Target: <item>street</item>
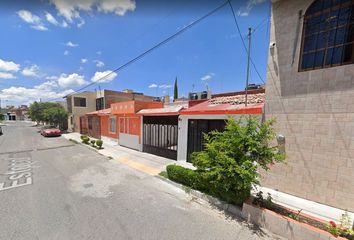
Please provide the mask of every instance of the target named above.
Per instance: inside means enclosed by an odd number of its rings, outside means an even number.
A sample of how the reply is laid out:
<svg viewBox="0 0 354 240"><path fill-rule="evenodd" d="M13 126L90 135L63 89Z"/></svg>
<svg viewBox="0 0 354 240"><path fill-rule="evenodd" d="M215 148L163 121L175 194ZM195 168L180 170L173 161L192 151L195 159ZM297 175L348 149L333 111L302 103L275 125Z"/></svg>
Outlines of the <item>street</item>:
<svg viewBox="0 0 354 240"><path fill-rule="evenodd" d="M208 239L274 239L266 233L237 219L229 217L204 203L196 201L183 191L150 175L138 171L116 161L107 159L96 152L86 147L67 140L62 137L44 138L37 131L37 127L33 127L31 123L17 122L3 126L4 135L0 136L0 239L43 239L47 240L56 239Z"/></svg>

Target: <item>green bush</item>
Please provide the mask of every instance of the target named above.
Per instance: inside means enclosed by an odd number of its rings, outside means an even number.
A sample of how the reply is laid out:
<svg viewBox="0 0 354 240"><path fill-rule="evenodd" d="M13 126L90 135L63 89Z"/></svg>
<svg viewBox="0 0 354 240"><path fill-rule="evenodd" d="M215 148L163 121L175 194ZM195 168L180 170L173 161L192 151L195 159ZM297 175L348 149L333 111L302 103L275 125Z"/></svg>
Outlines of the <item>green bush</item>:
<svg viewBox="0 0 354 240"><path fill-rule="evenodd" d="M82 137L82 143L87 144L89 144L90 140L91 139L87 136L86 135L83 139Z"/></svg>
<svg viewBox="0 0 354 240"><path fill-rule="evenodd" d="M98 148L98 149L102 149L103 141L99 139L97 141L96 139L96 144Z"/></svg>
<svg viewBox="0 0 354 240"><path fill-rule="evenodd" d="M88 137L86 136L88 135L82 135L80 136L81 140L82 140Z"/></svg>
<svg viewBox="0 0 354 240"><path fill-rule="evenodd" d="M91 140L90 142L93 147L95 146L96 140Z"/></svg>
<svg viewBox="0 0 354 240"><path fill-rule="evenodd" d="M274 120L269 120L262 123L259 118L249 116L235 120L231 118L228 119L225 131L221 132L215 131L204 135L205 147L205 151L197 152L192 154L192 161L198 172L203 176L205 181L209 184L208 187L210 193L230 203L239 204L246 200L250 195L253 184L257 184L259 175L257 169L261 168L268 171L270 165L284 160L284 154L280 153L277 146L270 146L275 137L275 133L272 127Z"/></svg>
<svg viewBox="0 0 354 240"><path fill-rule="evenodd" d="M219 198L227 202L235 204L242 204L250 195L253 184L257 184L259 175L257 170L259 167L268 171L270 165L284 160L285 155L279 152L277 146L271 147L270 142L276 137L272 127L274 120L262 122L258 119L254 117L249 117L236 120L229 118L224 132L213 132L204 135L205 143L205 151L197 152L192 154L192 161L197 170L187 169L181 166L171 165L167 166L167 174L169 179L187 186L204 192Z"/></svg>
<svg viewBox="0 0 354 240"><path fill-rule="evenodd" d="M172 180L173 181L177 182L190 187L193 187L197 178L197 175L193 170L185 168L181 166L175 165L168 165L166 168L168 178Z"/></svg>

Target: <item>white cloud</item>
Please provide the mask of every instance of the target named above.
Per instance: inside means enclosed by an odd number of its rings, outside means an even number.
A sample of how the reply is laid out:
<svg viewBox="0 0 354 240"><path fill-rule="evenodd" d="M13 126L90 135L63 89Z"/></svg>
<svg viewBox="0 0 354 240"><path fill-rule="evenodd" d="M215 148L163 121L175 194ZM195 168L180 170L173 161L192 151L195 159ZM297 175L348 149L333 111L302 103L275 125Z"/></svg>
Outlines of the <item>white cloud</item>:
<svg viewBox="0 0 354 240"><path fill-rule="evenodd" d="M72 87L81 86L87 83L83 76L76 73L73 73L69 75L65 74L61 74L58 78L57 80L58 84L61 88L65 88Z"/></svg>
<svg viewBox="0 0 354 240"><path fill-rule="evenodd" d="M214 73L210 73L208 74L207 74L202 77L201 76L201 80L205 81L209 80L214 76L216 75Z"/></svg>
<svg viewBox="0 0 354 240"><path fill-rule="evenodd" d="M56 80L59 78L56 76L48 76L44 79L51 80Z"/></svg>
<svg viewBox="0 0 354 240"><path fill-rule="evenodd" d="M81 61L82 64L86 63L88 60L86 58L82 58Z"/></svg>
<svg viewBox="0 0 354 240"><path fill-rule="evenodd" d="M0 98L11 100L11 102L20 104L23 103L29 103L34 101L38 101L39 99L46 100L54 99L63 97L75 91L71 90L73 89L69 89L61 91L56 91L58 84L54 81L48 81L38 85L37 85L32 88L18 87L14 87L14 86L4 89L0 91Z"/></svg>
<svg viewBox="0 0 354 240"><path fill-rule="evenodd" d="M85 20L81 18L80 17L80 21L77 25L78 28L80 28L85 24Z"/></svg>
<svg viewBox="0 0 354 240"><path fill-rule="evenodd" d="M7 61L0 59L0 71L10 71L15 72L19 71L20 67L20 64L17 64L11 61Z"/></svg>
<svg viewBox="0 0 354 240"><path fill-rule="evenodd" d="M66 56L69 55L69 51L67 50L65 50L63 54Z"/></svg>
<svg viewBox="0 0 354 240"><path fill-rule="evenodd" d="M101 67L105 66L104 62L103 62L99 60L95 60L94 62L95 62L97 67Z"/></svg>
<svg viewBox="0 0 354 240"><path fill-rule="evenodd" d="M65 28L69 27L68 23L64 20L63 20L61 25L64 29Z"/></svg>
<svg viewBox="0 0 354 240"><path fill-rule="evenodd" d="M64 19L61 24L58 20L57 22L57 20L53 15L48 12L45 12L45 16L47 21L52 24L56 26L61 26L59 27L67 28L68 26L67 22Z"/></svg>
<svg viewBox="0 0 354 240"><path fill-rule="evenodd" d="M98 1L101 3L97 5L98 10L107 13L115 13L116 15L123 16L128 11L134 11L136 7L135 1L133 0L119 0L121 1L113 0L105 0L101 1Z"/></svg>
<svg viewBox="0 0 354 240"><path fill-rule="evenodd" d="M35 77L39 77L39 67L36 65L32 65L32 66L24 68L21 73L22 73L22 75L26 76Z"/></svg>
<svg viewBox="0 0 354 240"><path fill-rule="evenodd" d="M172 85L162 84L164 85L160 85L159 88L166 89L172 88Z"/></svg>
<svg viewBox="0 0 354 240"><path fill-rule="evenodd" d="M14 79L17 77L15 76L11 73L4 72L0 72L0 79Z"/></svg>
<svg viewBox="0 0 354 240"><path fill-rule="evenodd" d="M45 16L47 20L47 21L56 26L60 25L60 23L53 17L54 16L49 13L47 12L46 11Z"/></svg>
<svg viewBox="0 0 354 240"><path fill-rule="evenodd" d="M105 83L113 81L117 76L117 73L113 72L109 70L102 72L96 72L92 78L91 79L92 83L93 82Z"/></svg>
<svg viewBox="0 0 354 240"><path fill-rule="evenodd" d="M32 28L39 31L47 31L48 29L48 28L42 25L34 25L30 27Z"/></svg>
<svg viewBox="0 0 354 240"><path fill-rule="evenodd" d="M248 0L246 6L240 8L238 12L238 15L241 16L248 16L252 9L257 5L265 2L265 0Z"/></svg>
<svg viewBox="0 0 354 240"><path fill-rule="evenodd" d="M17 12L17 14L21 19L27 23L31 24L31 28L36 29L34 30L45 31L49 29L43 25L41 18L36 15L33 14L29 11L25 10L21 10Z"/></svg>
<svg viewBox="0 0 354 240"><path fill-rule="evenodd" d="M66 43L66 46L71 47L78 47L79 45L80 44L76 44L70 41Z"/></svg>
<svg viewBox="0 0 354 240"><path fill-rule="evenodd" d="M135 0L74 0L76 1L70 0L50 0L52 4L54 4L57 10L59 15L63 16L69 23L73 23L76 19L80 22L76 26L81 27L85 22L80 15L80 11L91 12L95 10L106 13L113 13L117 15L122 16L128 11L134 11L136 7Z"/></svg>
<svg viewBox="0 0 354 240"><path fill-rule="evenodd" d="M41 23L41 21L40 17L37 17L39 16L33 14L29 11L25 10L21 10L17 12L18 16L24 21L30 24L32 24L37 25Z"/></svg>
<svg viewBox="0 0 354 240"><path fill-rule="evenodd" d="M150 88L157 88L158 86L158 85L154 83L152 84L151 84L147 87Z"/></svg>

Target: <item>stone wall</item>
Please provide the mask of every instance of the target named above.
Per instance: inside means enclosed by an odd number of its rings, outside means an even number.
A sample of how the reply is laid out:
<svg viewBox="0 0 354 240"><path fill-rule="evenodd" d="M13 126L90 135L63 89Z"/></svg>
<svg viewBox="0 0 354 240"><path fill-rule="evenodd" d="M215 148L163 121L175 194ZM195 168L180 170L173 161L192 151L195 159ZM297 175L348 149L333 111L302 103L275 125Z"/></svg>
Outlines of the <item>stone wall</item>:
<svg viewBox="0 0 354 240"><path fill-rule="evenodd" d="M340 208L354 211L354 64L303 72L298 71L303 22L303 18L299 19L299 10L304 14L312 1L308 0L283 0L273 2L270 43L275 43L275 47L269 50L268 70L267 77L265 114L267 119L273 117L277 119L276 130L278 134L283 134L286 138L287 165L281 164L275 166L267 173L263 173L262 185L304 198ZM298 23L300 28L296 31ZM294 55L294 45L296 50Z"/></svg>

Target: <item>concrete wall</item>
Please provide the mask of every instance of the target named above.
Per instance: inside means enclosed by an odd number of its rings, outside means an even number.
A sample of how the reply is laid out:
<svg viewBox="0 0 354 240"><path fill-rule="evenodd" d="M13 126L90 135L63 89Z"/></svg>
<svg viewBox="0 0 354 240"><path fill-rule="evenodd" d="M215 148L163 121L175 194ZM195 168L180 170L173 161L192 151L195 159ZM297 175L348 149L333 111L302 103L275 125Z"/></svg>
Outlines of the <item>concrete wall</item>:
<svg viewBox="0 0 354 240"><path fill-rule="evenodd" d="M300 21L300 31L296 32L299 10L305 11L313 1L307 0L282 0L273 3L270 42L275 42L275 47L269 51L268 70L266 88L266 103L265 110L266 118L275 117L277 121L276 127L277 133L284 134L286 141L287 165L281 164L274 166L269 173L263 173L262 185L311 200L344 209L354 211L354 82L354 65L339 66L330 68L302 72L298 71L303 20ZM296 47L294 56L294 45Z"/></svg>

